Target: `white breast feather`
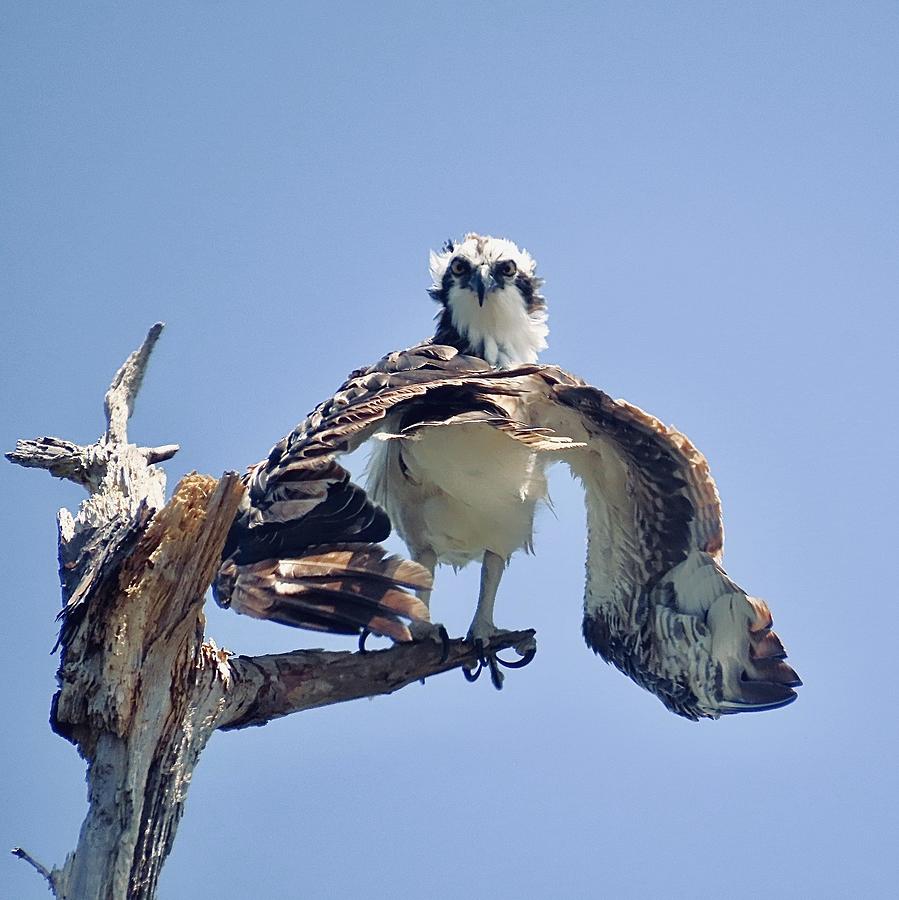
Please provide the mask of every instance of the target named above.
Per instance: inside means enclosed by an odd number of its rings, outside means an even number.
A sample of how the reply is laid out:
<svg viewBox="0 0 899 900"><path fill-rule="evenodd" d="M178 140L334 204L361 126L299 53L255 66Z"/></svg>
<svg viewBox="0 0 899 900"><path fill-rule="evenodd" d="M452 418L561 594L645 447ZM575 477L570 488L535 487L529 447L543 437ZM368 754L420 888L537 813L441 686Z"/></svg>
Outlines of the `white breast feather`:
<svg viewBox="0 0 899 900"><path fill-rule="evenodd" d="M531 549L536 504L547 497L545 466L530 449L486 425L453 425L422 428L411 437L376 441L368 464L368 490L373 499L384 507L401 537L412 547L433 547L440 561L458 567L481 558L487 548L507 559L519 548ZM398 463L402 452L403 467Z"/></svg>
<svg viewBox="0 0 899 900"><path fill-rule="evenodd" d="M509 287L490 292L483 305L479 305L476 295L467 290L453 290L448 301L455 329L474 346L483 345L484 358L490 365L503 368L537 361L538 354L547 347L548 327L546 309L537 309L529 313L516 289Z"/></svg>

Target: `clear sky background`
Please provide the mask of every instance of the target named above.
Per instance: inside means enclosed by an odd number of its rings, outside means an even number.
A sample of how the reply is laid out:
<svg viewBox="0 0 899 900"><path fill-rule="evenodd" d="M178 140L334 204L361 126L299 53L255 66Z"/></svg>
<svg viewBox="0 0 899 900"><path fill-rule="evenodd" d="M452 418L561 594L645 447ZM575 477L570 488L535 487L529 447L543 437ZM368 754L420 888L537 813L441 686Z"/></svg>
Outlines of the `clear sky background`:
<svg viewBox="0 0 899 900"><path fill-rule="evenodd" d="M516 559L500 590L499 625L538 628L539 655L499 693L454 672L391 697L313 711L248 731L214 735L197 769L174 850L161 879L162 900L191 896L328 898L893 897L897 873L896 302L899 289L899 6L894 2L696 3L34 3L0 3L2 325L0 449L45 433L89 443L103 430L102 396L114 372L156 319L167 323L130 425L134 441L183 446L167 467L170 488L191 469L214 474L253 463L353 369L430 334L435 308L427 296L427 250L470 229L513 238L536 255L550 309L550 360L684 429L709 458L724 501L729 572L768 602L804 685L797 703L779 711L696 724L679 719L585 648L580 633L585 524L579 491L560 468L552 481L557 514L540 517L536 557ZM49 866L73 849L86 805L83 761L46 725L55 672L56 508L78 506L80 488L2 462L2 777L0 849L21 845ZM209 605L209 636L243 654L323 645L322 637L237 617ZM460 635L473 611L477 572L440 573L434 613ZM43 882L22 861L0 856L0 898L45 898Z"/></svg>

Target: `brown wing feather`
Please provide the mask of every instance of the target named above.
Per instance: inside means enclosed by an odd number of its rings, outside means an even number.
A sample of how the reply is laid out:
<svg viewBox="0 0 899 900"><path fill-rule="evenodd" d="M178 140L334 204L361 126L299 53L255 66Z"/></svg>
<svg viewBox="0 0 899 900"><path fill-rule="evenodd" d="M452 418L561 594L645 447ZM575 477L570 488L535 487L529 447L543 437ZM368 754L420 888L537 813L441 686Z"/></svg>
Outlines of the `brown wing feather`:
<svg viewBox="0 0 899 900"><path fill-rule="evenodd" d="M720 564L724 544L720 500L706 460L685 436L641 410L582 383L574 383L568 374L547 369L543 374L549 392L530 403L534 424L552 426L557 432L587 444L587 449L566 455L570 465L585 485L588 510L588 569L583 632L589 646L676 712L689 718L714 717L726 713L773 708L793 701L800 680L783 660L783 645L771 629L771 615L763 601L749 596L727 576Z"/></svg>
<svg viewBox="0 0 899 900"><path fill-rule="evenodd" d="M431 574L418 564L386 553L383 548L369 544L312 547L302 558L268 559L242 565L227 561L220 570L216 584L216 595L219 603L240 613L299 627L343 633L357 633L364 628L401 640L410 640L410 633L402 619L429 621L427 606L403 588L431 589Z"/></svg>
<svg viewBox="0 0 899 900"><path fill-rule="evenodd" d="M477 406L482 377L492 384L500 377L481 360L461 355L453 348L429 344L389 355L371 367L354 372L336 394L318 407L290 434L273 447L268 457L247 472L248 497L230 532L213 592L218 603L246 614L306 628L352 634L366 628L404 641L410 633L399 618L427 620L427 608L407 591L429 589L431 580L424 569L406 560L387 556L379 544L390 534L390 521L335 460L336 455L353 449L372 434L390 410L446 388L453 392L452 403L463 408Z"/></svg>

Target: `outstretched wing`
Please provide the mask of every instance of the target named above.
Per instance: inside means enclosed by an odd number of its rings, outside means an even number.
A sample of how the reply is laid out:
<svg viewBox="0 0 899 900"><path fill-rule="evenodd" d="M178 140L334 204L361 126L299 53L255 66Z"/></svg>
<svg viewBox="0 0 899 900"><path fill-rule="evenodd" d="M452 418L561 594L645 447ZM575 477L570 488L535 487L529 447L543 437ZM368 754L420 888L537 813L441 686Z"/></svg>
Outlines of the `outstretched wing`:
<svg viewBox="0 0 899 900"><path fill-rule="evenodd" d="M267 458L246 473L247 496L229 535L214 588L216 602L238 612L299 627L343 633L359 633L363 628L401 640L410 639L407 620L428 620L428 608L409 592L432 587L430 572L414 563L388 554L378 545L390 534L390 519L350 478L348 472L336 462L336 457L357 447L382 425L385 415L403 406L412 422L425 416L486 415L507 424L504 411L490 398L522 388L503 386L504 377L480 359L464 356L450 346L427 344L388 355L370 368L354 372L335 395L315 409L294 431L276 444Z"/></svg>
<svg viewBox="0 0 899 900"><path fill-rule="evenodd" d="M686 437L630 404L616 400L555 367L532 365L498 371L447 346L428 344L390 355L368 369L358 371L247 474L248 496L230 535L215 590L218 601L247 614L309 628L352 634L366 628L404 640L410 636L404 620L427 617L427 609L407 591L430 586L430 575L415 563L388 556L378 544L389 534L390 521L335 460L367 440L391 413L401 410L404 429L422 424L477 419L531 445L536 452L560 450L585 487L588 517L588 556L583 633L589 645L677 713L693 719L780 706L792 701L800 681L788 664L766 603L740 589L721 568L723 537L719 497L705 460Z"/></svg>
<svg viewBox="0 0 899 900"><path fill-rule="evenodd" d="M614 399L557 369L545 368L528 399L529 424L548 428L587 446L566 454L568 464L585 487L588 527L588 551L583 633L589 646L680 715L693 719L729 713L774 708L793 701L800 679L784 659L783 644L771 629L772 617L764 601L748 595L729 578L722 567L723 535L720 500L705 459L686 437L633 405Z"/></svg>

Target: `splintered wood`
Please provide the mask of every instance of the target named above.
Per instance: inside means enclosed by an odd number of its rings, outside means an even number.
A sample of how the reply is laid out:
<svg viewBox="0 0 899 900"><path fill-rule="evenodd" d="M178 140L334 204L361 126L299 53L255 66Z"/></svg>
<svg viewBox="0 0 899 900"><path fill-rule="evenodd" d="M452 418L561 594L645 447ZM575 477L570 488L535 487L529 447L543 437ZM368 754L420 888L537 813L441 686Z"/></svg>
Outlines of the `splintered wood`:
<svg viewBox="0 0 899 900"><path fill-rule="evenodd" d="M464 641L450 641L445 649L427 641L369 653L305 651L257 657L235 657L204 638L203 599L219 565L222 548L244 492L242 480L232 472L219 479L197 474L186 475L165 505L165 474L153 464L175 455L177 444L143 449L127 442L127 425L151 352L164 326L159 322L118 371L105 398L107 432L89 447L51 436L19 442L7 459L80 483L90 492L75 516L63 508L58 515L60 570L63 598L59 687L52 706L51 725L86 758L89 808L75 849L60 868L48 869L19 847L12 852L35 867L61 900L153 900L162 867L173 845L194 768L211 734L217 729L233 730L264 723L291 713L355 698L385 694L444 670L477 665L479 650ZM513 632L493 639L486 651L530 645L534 632Z"/></svg>

